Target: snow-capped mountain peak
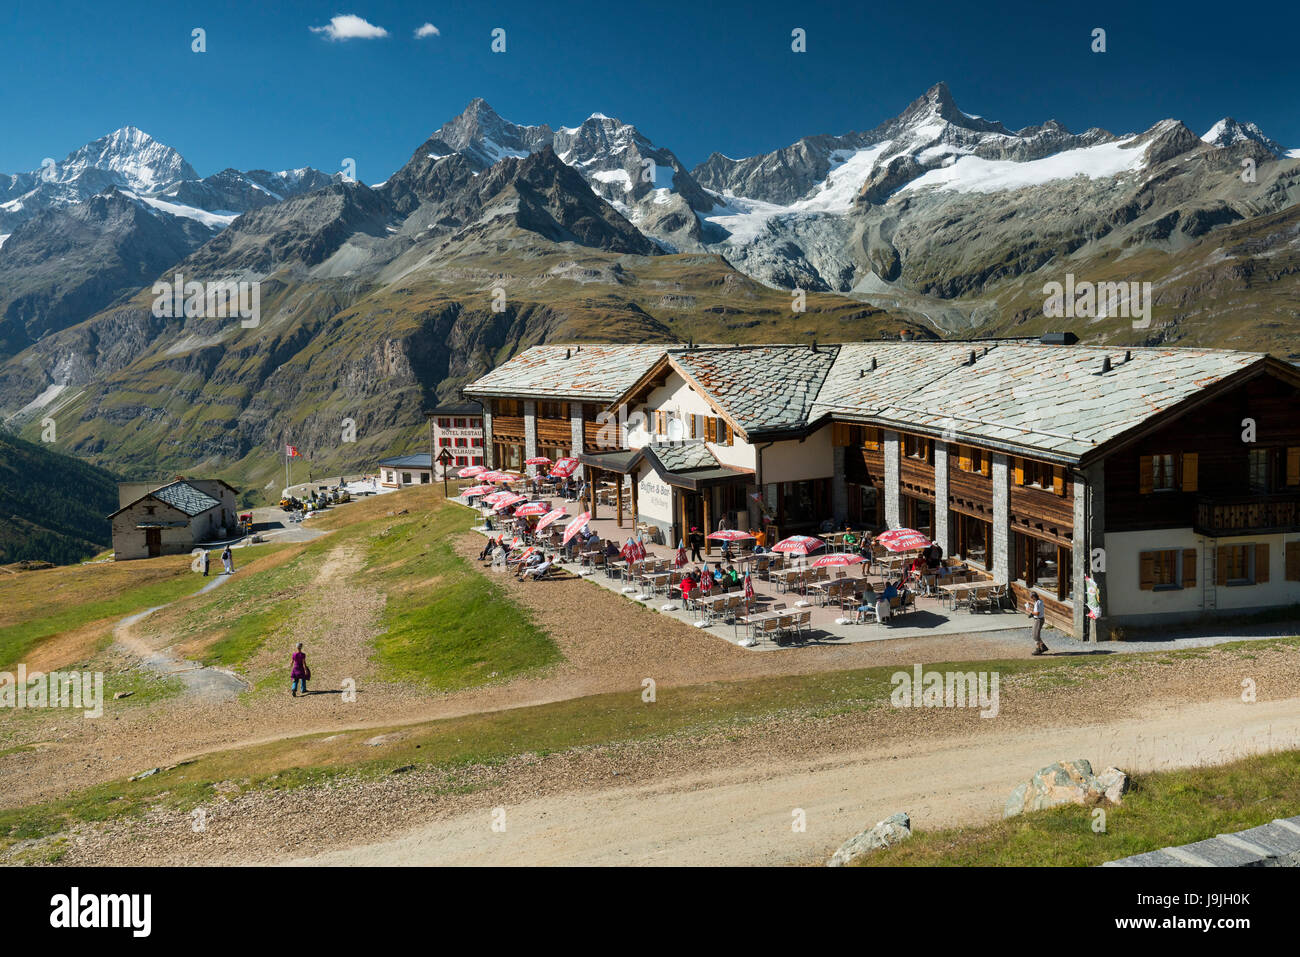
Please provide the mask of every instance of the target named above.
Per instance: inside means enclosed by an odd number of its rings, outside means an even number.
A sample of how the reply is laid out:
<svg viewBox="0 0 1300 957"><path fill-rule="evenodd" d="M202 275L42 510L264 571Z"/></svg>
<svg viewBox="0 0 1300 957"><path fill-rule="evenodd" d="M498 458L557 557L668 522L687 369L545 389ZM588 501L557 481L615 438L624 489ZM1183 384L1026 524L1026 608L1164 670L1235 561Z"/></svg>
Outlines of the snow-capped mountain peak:
<svg viewBox="0 0 1300 957"><path fill-rule="evenodd" d="M116 175L120 185L133 190L151 191L180 180L198 178L198 174L176 150L160 142L135 126L126 126L83 146L54 166L53 181L70 184L91 169ZM52 175L45 172L45 179Z"/></svg>
<svg viewBox="0 0 1300 957"><path fill-rule="evenodd" d="M1201 138L1206 143L1217 148L1227 148L1245 142L1251 141L1259 143L1279 157L1287 152L1285 148L1270 138L1255 123L1238 121L1230 117L1225 117L1214 124Z"/></svg>

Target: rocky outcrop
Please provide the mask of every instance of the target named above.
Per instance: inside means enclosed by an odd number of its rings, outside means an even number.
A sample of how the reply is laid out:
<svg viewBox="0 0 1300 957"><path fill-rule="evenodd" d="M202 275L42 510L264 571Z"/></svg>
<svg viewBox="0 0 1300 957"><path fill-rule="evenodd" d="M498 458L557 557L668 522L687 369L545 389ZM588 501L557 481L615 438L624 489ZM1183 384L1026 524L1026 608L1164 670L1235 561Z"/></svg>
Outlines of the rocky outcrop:
<svg viewBox="0 0 1300 957"><path fill-rule="evenodd" d="M1100 775L1094 774L1090 763L1084 759L1053 763L1035 773L1030 780L1013 791L1004 806L1003 817L1011 817L1028 811L1041 810L1068 804L1092 806L1105 802L1114 805L1119 805L1129 786L1129 779L1126 773L1114 767L1105 770Z"/></svg>
<svg viewBox="0 0 1300 957"><path fill-rule="evenodd" d="M839 867L853 864L875 851L895 845L911 836L911 823L908 814L901 812L889 817L846 841L834 854L826 865L830 867Z"/></svg>

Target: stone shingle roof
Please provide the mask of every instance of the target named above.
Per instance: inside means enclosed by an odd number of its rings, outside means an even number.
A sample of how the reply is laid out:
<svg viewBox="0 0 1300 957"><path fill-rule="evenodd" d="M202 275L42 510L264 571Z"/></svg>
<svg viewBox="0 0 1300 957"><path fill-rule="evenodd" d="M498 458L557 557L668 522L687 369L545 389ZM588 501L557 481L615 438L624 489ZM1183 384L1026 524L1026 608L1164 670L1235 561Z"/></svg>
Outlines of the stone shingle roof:
<svg viewBox="0 0 1300 957"><path fill-rule="evenodd" d="M1266 359L1263 354L1223 350L1134 347L1129 350L1096 346L1047 346L1029 342L880 342L823 346L816 350L800 345L683 348L659 346L539 346L528 350L467 388L467 394L572 398L609 402L621 395L665 354L700 385L745 433L799 428L830 416L941 435L948 440L1022 450L1072 462L1220 381ZM1110 357L1111 370L1101 374L1103 359Z"/></svg>
<svg viewBox="0 0 1300 957"><path fill-rule="evenodd" d="M868 419L943 435L949 440L1001 444L1051 454L1072 462L1224 378L1264 360L1264 355L1220 350L1132 348L1125 362L1125 350L1101 347L994 344L986 352L978 346L974 365L970 364L971 344L918 344L899 345L871 346L887 355L878 358L876 372L857 377L863 354L843 355L816 407L816 413ZM1110 357L1111 371L1101 373L1105 358Z"/></svg>
<svg viewBox="0 0 1300 957"><path fill-rule="evenodd" d="M414 453L406 455L379 460L379 466L402 468L431 468L431 457L429 453Z"/></svg>
<svg viewBox="0 0 1300 957"><path fill-rule="evenodd" d="M663 345L610 345L579 344L533 346L464 388L466 395L485 396L557 398L608 402L618 397L662 357L667 347Z"/></svg>
<svg viewBox="0 0 1300 957"><path fill-rule="evenodd" d="M817 348L790 346L746 346L730 348L707 348L669 351L670 358L697 382L731 417L745 433L771 429L796 428L807 422L819 391L833 366L839 346Z"/></svg>
<svg viewBox="0 0 1300 957"><path fill-rule="evenodd" d="M178 481L154 490L149 495L166 503L191 516L197 515L221 504L218 500L185 482Z"/></svg>
<svg viewBox="0 0 1300 957"><path fill-rule="evenodd" d="M645 447L647 451L653 454L667 471L677 473L695 469L720 467L720 463L702 441L682 444L655 444Z"/></svg>

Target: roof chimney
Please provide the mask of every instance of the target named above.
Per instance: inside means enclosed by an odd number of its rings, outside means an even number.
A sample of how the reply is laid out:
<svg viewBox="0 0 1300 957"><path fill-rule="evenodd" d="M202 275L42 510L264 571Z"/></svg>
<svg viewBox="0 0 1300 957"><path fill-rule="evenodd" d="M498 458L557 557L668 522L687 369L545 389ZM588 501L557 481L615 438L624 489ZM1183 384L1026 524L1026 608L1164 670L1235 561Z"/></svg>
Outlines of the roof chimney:
<svg viewBox="0 0 1300 957"><path fill-rule="evenodd" d="M817 342L815 338L811 341L811 351L817 352Z"/></svg>
<svg viewBox="0 0 1300 957"><path fill-rule="evenodd" d="M1130 362L1132 357L1131 350L1126 350L1124 358L1125 363Z"/></svg>
<svg viewBox="0 0 1300 957"><path fill-rule="evenodd" d="M875 371L877 368L877 360L875 356L872 356L871 361L871 365L870 367L871 371Z"/></svg>
<svg viewBox="0 0 1300 957"><path fill-rule="evenodd" d="M972 350L969 355L969 359L967 364L973 366L977 361L978 357L976 351Z"/></svg>
<svg viewBox="0 0 1300 957"><path fill-rule="evenodd" d="M1109 355L1106 355L1103 359L1102 366L1099 374L1104 374L1112 371L1112 364Z"/></svg>
<svg viewBox="0 0 1300 957"><path fill-rule="evenodd" d="M566 348L566 360L571 358L571 349Z"/></svg>

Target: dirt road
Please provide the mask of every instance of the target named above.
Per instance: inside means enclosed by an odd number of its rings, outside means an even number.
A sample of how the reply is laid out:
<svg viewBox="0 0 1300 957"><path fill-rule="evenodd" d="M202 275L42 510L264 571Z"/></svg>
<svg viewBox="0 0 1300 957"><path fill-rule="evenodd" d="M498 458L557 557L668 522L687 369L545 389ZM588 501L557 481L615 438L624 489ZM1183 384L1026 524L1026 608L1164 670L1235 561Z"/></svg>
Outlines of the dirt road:
<svg viewBox="0 0 1300 957"><path fill-rule="evenodd" d="M732 865L822 863L842 840L896 811L908 811L915 826L930 829L996 819L1009 792L1037 769L1060 759L1087 757L1098 770L1111 764L1132 772L1220 762L1265 750L1300 747L1300 698L1235 707L1221 703L1177 706L1108 724L1059 730L1016 730L982 737L974 750L969 738L922 741L909 754L870 749L803 764L783 762L776 774L769 765L755 764L681 776L646 785L535 799L503 808L505 830L493 830L494 813L482 810L424 824L397 838L297 860L292 863L330 865L607 865L611 864ZM805 813L806 831L794 830L796 808Z"/></svg>

